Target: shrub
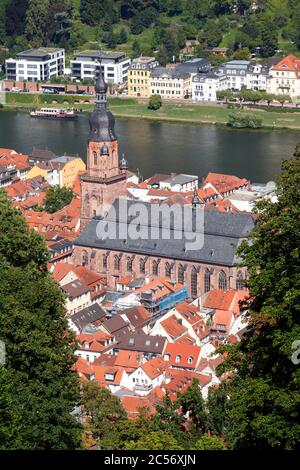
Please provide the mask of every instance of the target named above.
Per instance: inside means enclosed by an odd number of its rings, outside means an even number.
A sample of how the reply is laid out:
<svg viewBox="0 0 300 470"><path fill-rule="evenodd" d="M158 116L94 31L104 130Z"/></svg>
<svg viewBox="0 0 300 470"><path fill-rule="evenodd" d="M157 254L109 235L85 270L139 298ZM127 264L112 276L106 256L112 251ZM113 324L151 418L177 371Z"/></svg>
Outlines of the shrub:
<svg viewBox="0 0 300 470"><path fill-rule="evenodd" d="M233 128L251 128L255 129L263 127L262 126L262 119L250 114L242 114L239 112L233 112L229 113L227 125Z"/></svg>
<svg viewBox="0 0 300 470"><path fill-rule="evenodd" d="M157 95L151 95L148 105L148 109L154 110L158 110L162 105L162 99L160 95L156 94Z"/></svg>

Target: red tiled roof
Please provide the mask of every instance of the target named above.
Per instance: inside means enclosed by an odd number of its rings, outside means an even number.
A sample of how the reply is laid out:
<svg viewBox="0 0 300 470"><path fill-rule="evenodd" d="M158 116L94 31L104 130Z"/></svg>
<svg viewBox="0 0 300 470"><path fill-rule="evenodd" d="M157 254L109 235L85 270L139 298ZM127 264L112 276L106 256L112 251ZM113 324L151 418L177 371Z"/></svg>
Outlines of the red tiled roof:
<svg viewBox="0 0 300 470"><path fill-rule="evenodd" d="M175 308L178 313L187 321L192 325L198 322L201 318L199 311L199 309L193 304L192 304L185 301L175 306Z"/></svg>
<svg viewBox="0 0 300 470"><path fill-rule="evenodd" d="M213 290L208 293L203 303L203 307L219 310L229 310L238 315L240 311L239 306L239 302L248 297L249 293L250 292L246 289L242 290L229 290L225 291L219 290Z"/></svg>
<svg viewBox="0 0 300 470"><path fill-rule="evenodd" d="M211 326L211 329L215 329L220 325L224 325L226 329L226 333L228 333L230 328L231 322L233 321L234 317L233 313L231 311L221 310L216 310L213 318L213 322Z"/></svg>
<svg viewBox="0 0 300 470"><path fill-rule="evenodd" d="M204 185L210 183L219 193L223 194L229 191L236 189L245 185L249 185L249 181L247 179L238 177L233 175L220 174L216 173L209 173L204 181Z"/></svg>
<svg viewBox="0 0 300 470"><path fill-rule="evenodd" d="M135 370L140 366L144 356L143 355L142 353L134 351L120 350L118 354L115 359L115 365L121 367L122 367L127 371L131 371Z"/></svg>
<svg viewBox="0 0 300 470"><path fill-rule="evenodd" d="M299 76L300 68L300 61L298 58L291 54L289 54L289 55L285 57L280 61L273 66L271 70L280 71L294 71L297 77Z"/></svg>
<svg viewBox="0 0 300 470"><path fill-rule="evenodd" d="M187 330L182 324L178 318L174 315L172 315L172 316L161 322L161 326L163 327L166 332L166 333L170 335L172 339L174 339L184 334Z"/></svg>
<svg viewBox="0 0 300 470"><path fill-rule="evenodd" d="M133 419L138 417L142 408L147 408L149 414L152 415L156 412L156 410L147 397L127 396L123 396L122 395L121 400L122 405L126 412L129 419Z"/></svg>
<svg viewBox="0 0 300 470"><path fill-rule="evenodd" d="M162 374L166 370L167 366L166 362L160 357L158 355L158 357L151 359L143 364L142 365L141 367L143 371L147 374L150 379L154 379Z"/></svg>
<svg viewBox="0 0 300 470"><path fill-rule="evenodd" d="M216 210L220 212L224 212L239 213L240 211L233 205L231 201L227 200L223 200L219 198L219 199L206 203L205 207L208 209L212 210Z"/></svg>
<svg viewBox="0 0 300 470"><path fill-rule="evenodd" d="M176 400L178 396L178 393L182 393L191 385L194 378L199 380L199 385L203 386L207 384L211 381L211 377L207 375L197 373L189 371L181 371L169 370L168 373L172 380L168 383L162 385L163 389L169 392L169 395L172 401Z"/></svg>
<svg viewBox="0 0 300 470"><path fill-rule="evenodd" d="M200 355L201 348L197 346L191 345L182 344L174 343L168 343L164 351L164 360L167 354L169 357L168 365L180 368L185 368L194 369L197 365Z"/></svg>

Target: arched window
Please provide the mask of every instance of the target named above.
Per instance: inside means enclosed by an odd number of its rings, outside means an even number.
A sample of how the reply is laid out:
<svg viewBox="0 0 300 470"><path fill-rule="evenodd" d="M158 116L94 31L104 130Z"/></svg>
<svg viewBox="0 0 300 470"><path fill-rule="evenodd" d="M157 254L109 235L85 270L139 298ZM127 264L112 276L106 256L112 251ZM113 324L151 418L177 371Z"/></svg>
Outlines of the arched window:
<svg viewBox="0 0 300 470"><path fill-rule="evenodd" d="M219 281L218 283L219 289L226 291L227 289L227 277L224 271L221 271L219 274Z"/></svg>
<svg viewBox="0 0 300 470"><path fill-rule="evenodd" d="M88 264L88 253L85 251L83 251L82 254L82 266L87 266Z"/></svg>
<svg viewBox="0 0 300 470"><path fill-rule="evenodd" d="M133 262L132 258L128 257L127 260L127 270L128 272L132 272L132 268Z"/></svg>
<svg viewBox="0 0 300 470"><path fill-rule="evenodd" d="M157 276L158 274L158 265L157 261L154 260L152 263L152 275Z"/></svg>
<svg viewBox="0 0 300 470"><path fill-rule="evenodd" d="M172 269L169 263L167 262L165 266L165 274L166 278L170 278L171 277L171 273Z"/></svg>
<svg viewBox="0 0 300 470"><path fill-rule="evenodd" d="M236 289L238 290L242 290L244 287L244 279L242 274L240 271L237 273L236 284Z"/></svg>
<svg viewBox="0 0 300 470"><path fill-rule="evenodd" d="M178 269L178 283L183 284L184 284L184 269L182 265L180 265Z"/></svg>
<svg viewBox="0 0 300 470"><path fill-rule="evenodd" d="M97 165L98 162L97 157L97 153L94 151L93 153L94 165Z"/></svg>
<svg viewBox="0 0 300 470"><path fill-rule="evenodd" d="M205 293L210 291L211 287L211 274L209 269L207 269L205 270L204 281L204 291Z"/></svg>
<svg viewBox="0 0 300 470"><path fill-rule="evenodd" d="M107 266L108 262L107 264L108 257L105 253L103 256L103 268L107 268Z"/></svg>
<svg viewBox="0 0 300 470"><path fill-rule="evenodd" d="M140 272L141 274L145 274L145 265L146 263L144 259L140 259Z"/></svg>
<svg viewBox="0 0 300 470"><path fill-rule="evenodd" d="M119 270L120 268L120 259L118 255L115 255L114 258L114 268L115 270Z"/></svg>
<svg viewBox="0 0 300 470"><path fill-rule="evenodd" d="M193 297L197 297L198 291L197 293L197 289L198 277L197 272L195 268L193 268L191 274L191 296Z"/></svg>

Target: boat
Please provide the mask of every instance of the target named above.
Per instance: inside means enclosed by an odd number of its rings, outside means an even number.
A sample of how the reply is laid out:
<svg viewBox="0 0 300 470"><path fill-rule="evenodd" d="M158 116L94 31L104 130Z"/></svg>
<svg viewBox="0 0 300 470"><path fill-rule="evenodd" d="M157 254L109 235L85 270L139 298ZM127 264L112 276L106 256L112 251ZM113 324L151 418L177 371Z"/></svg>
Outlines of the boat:
<svg viewBox="0 0 300 470"><path fill-rule="evenodd" d="M43 108L30 112L30 116L32 117L44 119L48 119L67 120L72 120L77 118L77 116L74 111L74 109L69 109L49 108Z"/></svg>

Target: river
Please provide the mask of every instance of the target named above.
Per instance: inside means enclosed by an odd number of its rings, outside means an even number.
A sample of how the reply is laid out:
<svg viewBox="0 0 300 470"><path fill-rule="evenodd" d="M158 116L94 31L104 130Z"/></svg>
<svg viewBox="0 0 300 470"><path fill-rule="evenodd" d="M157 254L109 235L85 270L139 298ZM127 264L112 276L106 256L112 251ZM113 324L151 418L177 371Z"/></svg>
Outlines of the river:
<svg viewBox="0 0 300 470"><path fill-rule="evenodd" d="M300 133L295 131L281 130L265 130L261 131L239 130L232 130L212 125L197 125L137 120L116 119L116 131L118 136L120 156L124 151L130 170L135 171L138 167L143 177L148 177L156 172L165 173L175 172L180 173L197 174L200 179L206 176L208 172L228 173L247 178L254 182L263 183L275 179L280 171L281 161L291 157L296 144L300 141ZM22 153L29 153L33 147L50 149L58 155L72 155L79 154L86 160L86 139L88 131L88 114L81 114L78 120L65 122L33 119L25 111L0 111L0 147L13 148Z"/></svg>

